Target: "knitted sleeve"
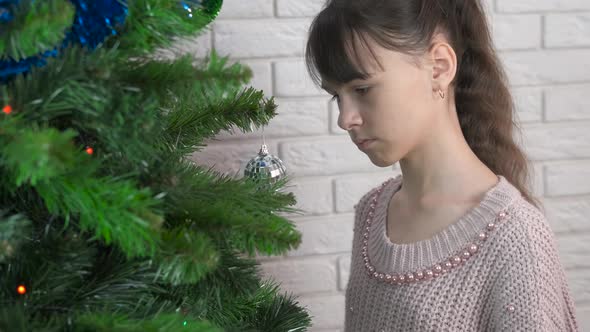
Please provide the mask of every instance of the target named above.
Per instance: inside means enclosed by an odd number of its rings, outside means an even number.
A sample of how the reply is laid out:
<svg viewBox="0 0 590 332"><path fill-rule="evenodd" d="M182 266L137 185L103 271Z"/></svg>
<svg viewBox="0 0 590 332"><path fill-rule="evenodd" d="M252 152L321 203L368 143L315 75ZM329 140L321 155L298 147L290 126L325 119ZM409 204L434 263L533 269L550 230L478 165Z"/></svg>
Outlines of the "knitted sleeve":
<svg viewBox="0 0 590 332"><path fill-rule="evenodd" d="M542 215L524 215L530 220L519 220L520 226L513 228L512 234L507 234L506 241L501 241L510 247L504 248L498 248L497 252L505 254L502 270L496 283L493 288L492 298L493 304L491 322L494 331L534 331L577 332L578 328L576 320L574 305L568 287L564 271L559 258L554 236L547 222Z"/></svg>

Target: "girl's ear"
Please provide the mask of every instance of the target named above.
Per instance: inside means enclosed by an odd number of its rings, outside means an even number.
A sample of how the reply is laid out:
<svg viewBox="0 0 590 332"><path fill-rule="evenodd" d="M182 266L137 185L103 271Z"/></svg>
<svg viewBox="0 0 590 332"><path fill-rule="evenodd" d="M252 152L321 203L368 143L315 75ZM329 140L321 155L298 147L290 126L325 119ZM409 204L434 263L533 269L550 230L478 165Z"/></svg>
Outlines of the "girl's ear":
<svg viewBox="0 0 590 332"><path fill-rule="evenodd" d="M457 66L457 59L456 54L451 46L445 41L436 40L430 49L429 56L431 61L433 90L441 89L446 93L450 84L453 80L456 74Z"/></svg>

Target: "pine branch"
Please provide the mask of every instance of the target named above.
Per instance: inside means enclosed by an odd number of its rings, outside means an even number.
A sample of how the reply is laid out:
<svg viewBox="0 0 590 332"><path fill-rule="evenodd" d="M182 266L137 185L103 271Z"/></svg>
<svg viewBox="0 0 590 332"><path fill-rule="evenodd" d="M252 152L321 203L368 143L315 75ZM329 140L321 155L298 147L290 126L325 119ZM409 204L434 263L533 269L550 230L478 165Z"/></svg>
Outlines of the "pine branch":
<svg viewBox="0 0 590 332"><path fill-rule="evenodd" d="M217 251L210 237L195 230L189 230L185 228L178 228L164 231L162 235L163 243L160 248L161 250L158 256L158 277L173 285L177 285L185 283L197 283L207 273L216 268L219 260Z"/></svg>
<svg viewBox="0 0 590 332"><path fill-rule="evenodd" d="M234 179L222 176L216 179L214 174L193 163L185 161L176 165L166 178L172 179L170 183L162 183L158 190L166 192L165 203L167 212L167 223L174 223L171 227L177 227L187 222L211 233L222 233L233 241L230 242L239 250L254 255L256 250L269 254L282 253L291 248L298 246L301 240L301 235L294 229L294 225L287 219L276 216L272 211L295 212L300 212L299 209L290 208L284 206L297 204L292 193L283 194L278 191L291 179L287 176L266 191L259 190L254 183L246 179Z"/></svg>
<svg viewBox="0 0 590 332"><path fill-rule="evenodd" d="M158 241L157 231L163 218L152 212L160 202L150 194L149 189L136 189L136 185L129 180L122 180L112 177L95 178L94 174L98 164L73 147L70 140L75 134L71 131L60 133L53 128L37 131L34 126L23 128L10 125L19 122L15 120L1 122L0 152L3 157L0 165L6 168L14 182L12 186L17 187L25 184L35 188L46 204L49 213L62 216L69 220L71 216L79 218L80 227L83 231L90 230L109 245L113 240L126 251L130 257L140 255L153 255Z"/></svg>
<svg viewBox="0 0 590 332"><path fill-rule="evenodd" d="M125 26L120 32L120 36L116 41L121 43L121 49L125 51L128 57L148 55L158 47L165 47L171 45L174 37L194 35L198 32L203 32L211 20L210 13L203 13L200 11L193 11L191 16L177 1L159 0L135 0L129 2L128 10L129 14L125 22ZM218 7L221 7L221 2L219 1Z"/></svg>
<svg viewBox="0 0 590 332"><path fill-rule="evenodd" d="M245 132L251 130L252 122L257 126L266 125L272 117L276 115L276 107L273 97L269 100L264 99L263 92L252 88L247 88L243 91L230 92L229 96L214 98L220 96L213 96L204 103L200 103L192 97L187 97L168 114L165 134L164 138L169 146L183 155L187 155L203 147L202 142L206 139L214 137L222 130L229 131L235 126ZM215 91L214 87L207 91Z"/></svg>
<svg viewBox="0 0 590 332"><path fill-rule="evenodd" d="M130 319L124 315L107 312L87 313L80 315L75 319L76 327L75 331L134 332L151 332L188 330L198 332L222 332L223 330L213 325L209 322L186 317L179 313L171 313L161 314L156 317L138 320Z"/></svg>
<svg viewBox="0 0 590 332"><path fill-rule="evenodd" d="M217 52L213 49L208 57L195 67L193 55L189 54L170 60L160 60L148 59L130 60L127 66L118 71L118 75L121 81L139 87L148 94L157 94L164 107L171 101L181 100L186 96L195 95L199 97L204 94L218 93L222 96L224 92L239 90L252 79L252 72L250 68L239 63L235 63L229 66L227 64L229 57L220 57ZM218 88L214 92L207 89L209 83Z"/></svg>
<svg viewBox="0 0 590 332"><path fill-rule="evenodd" d="M153 196L148 188L138 189L134 183L128 180L124 181L112 177L94 178L86 178L74 173L54 178L51 183L40 183L36 188L46 205L50 213L63 216L67 219L73 216L78 218L81 231L90 231L107 244L116 243L129 257L144 256L153 256L159 241L158 230L163 220L157 211L158 204L158 196Z"/></svg>
<svg viewBox="0 0 590 332"><path fill-rule="evenodd" d="M13 186L18 187L26 183L35 186L41 181L45 181L74 168L77 163L84 163L87 159L72 145L72 140L77 134L72 130L60 132L53 128L38 128L34 124L27 127L22 127L15 117L11 121L1 121L0 126L0 154L4 157L0 161L0 165L11 171L11 176L14 180Z"/></svg>
<svg viewBox="0 0 590 332"><path fill-rule="evenodd" d="M17 61L33 56L39 53L59 47L73 21L75 9L70 1L64 0L26 1L22 0L16 5L10 6L14 12L12 20L7 23L2 23L2 31L0 31L0 60L7 60L10 58Z"/></svg>
<svg viewBox="0 0 590 332"><path fill-rule="evenodd" d="M0 210L0 264L4 262L14 254L20 250L21 245L25 242L24 240L31 227L31 222L27 218L20 214L13 214L8 217L8 210Z"/></svg>

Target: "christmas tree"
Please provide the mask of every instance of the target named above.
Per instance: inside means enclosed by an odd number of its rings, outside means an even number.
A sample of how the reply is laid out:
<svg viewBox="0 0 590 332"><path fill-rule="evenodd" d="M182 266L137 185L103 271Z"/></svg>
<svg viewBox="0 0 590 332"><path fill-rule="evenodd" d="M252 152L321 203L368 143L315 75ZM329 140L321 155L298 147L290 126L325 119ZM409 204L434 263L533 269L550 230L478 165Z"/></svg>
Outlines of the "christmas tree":
<svg viewBox="0 0 590 332"><path fill-rule="evenodd" d="M186 158L203 147L203 141L234 125L244 131L266 125L276 113L275 100L246 85L253 76L249 68L212 52L199 64L190 54L171 60L155 59L154 50L171 45L176 37L193 36L206 30L221 8L221 0L185 1L155 0L70 0L0 0L0 111L0 270L0 331L305 331L311 320L305 309L271 280L261 280L255 254L278 255L297 247L302 239L292 223L276 212L298 212L293 194L279 191L291 180L287 177L261 183L250 177L234 178L202 167Z"/></svg>

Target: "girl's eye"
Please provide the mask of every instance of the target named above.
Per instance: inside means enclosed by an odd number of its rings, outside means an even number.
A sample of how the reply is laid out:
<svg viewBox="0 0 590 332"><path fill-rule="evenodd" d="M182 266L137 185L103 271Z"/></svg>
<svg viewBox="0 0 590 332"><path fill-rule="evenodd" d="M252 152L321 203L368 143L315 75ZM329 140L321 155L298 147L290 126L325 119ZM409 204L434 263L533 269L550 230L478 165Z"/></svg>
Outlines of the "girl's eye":
<svg viewBox="0 0 590 332"><path fill-rule="evenodd" d="M370 87L362 87L364 88L360 88L356 89L357 93L358 91L360 95L364 95L368 92L369 88ZM330 102L331 102L338 99L338 95L334 95L330 100Z"/></svg>
<svg viewBox="0 0 590 332"><path fill-rule="evenodd" d="M362 87L364 88L359 88L355 90L357 91L362 95L366 94L368 91L369 87Z"/></svg>

